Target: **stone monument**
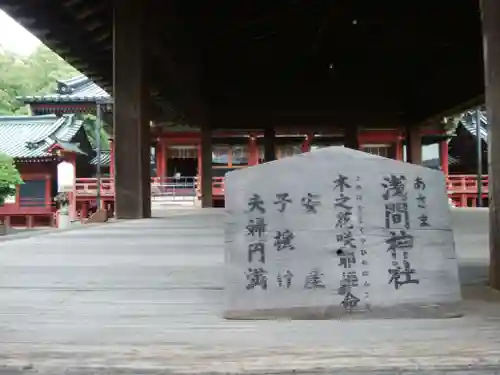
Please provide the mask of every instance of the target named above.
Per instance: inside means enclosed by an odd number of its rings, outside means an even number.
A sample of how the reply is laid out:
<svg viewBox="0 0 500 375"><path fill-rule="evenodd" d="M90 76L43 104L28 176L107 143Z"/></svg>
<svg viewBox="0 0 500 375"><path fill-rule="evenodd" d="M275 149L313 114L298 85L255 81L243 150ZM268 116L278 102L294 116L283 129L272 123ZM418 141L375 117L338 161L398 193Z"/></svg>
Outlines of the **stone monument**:
<svg viewBox="0 0 500 375"><path fill-rule="evenodd" d="M341 147L329 147L315 151L227 173L225 180L225 199L227 215L225 242L226 282L226 299L225 318L232 319L328 319L344 317L357 318L432 318L460 316L461 291L444 176L442 172Z"/></svg>

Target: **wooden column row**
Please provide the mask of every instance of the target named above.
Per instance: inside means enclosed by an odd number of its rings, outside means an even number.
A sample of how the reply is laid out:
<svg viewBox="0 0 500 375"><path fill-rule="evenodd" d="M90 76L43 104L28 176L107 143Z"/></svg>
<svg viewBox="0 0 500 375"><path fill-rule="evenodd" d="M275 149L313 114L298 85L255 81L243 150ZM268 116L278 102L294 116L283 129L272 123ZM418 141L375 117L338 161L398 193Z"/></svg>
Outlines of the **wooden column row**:
<svg viewBox="0 0 500 375"><path fill-rule="evenodd" d="M114 69L114 124L116 211L117 218L142 218L151 216L150 163L150 104L149 52L146 47L148 35L145 4L135 0L123 0L115 3L114 16L114 55L113 59ZM201 147L202 205L207 208L212 205L212 148L211 123L202 124ZM265 126L264 151L266 161L276 160L274 127ZM419 137L409 129L408 160L417 163L421 160L421 147L419 147ZM357 135L357 128L346 129L346 146L359 150L359 141Z"/></svg>
<svg viewBox="0 0 500 375"><path fill-rule="evenodd" d="M213 207L213 201L212 182L213 178L212 157L212 131L210 124L204 123L201 130L201 155L198 156L201 157L201 171L200 175L201 179L201 199L202 207Z"/></svg>
<svg viewBox="0 0 500 375"><path fill-rule="evenodd" d="M201 159L201 169L200 173L201 185L201 199L202 207L212 207L213 203L212 184L213 177L212 158L212 130L209 124L205 124L201 130L201 154L198 155ZM273 127L266 127L264 131L264 156L266 161L271 161L276 160L275 139L275 131ZM254 165L258 163L258 158L257 147L255 138L251 137L249 142L249 146L252 151L253 157L249 161L249 165Z"/></svg>

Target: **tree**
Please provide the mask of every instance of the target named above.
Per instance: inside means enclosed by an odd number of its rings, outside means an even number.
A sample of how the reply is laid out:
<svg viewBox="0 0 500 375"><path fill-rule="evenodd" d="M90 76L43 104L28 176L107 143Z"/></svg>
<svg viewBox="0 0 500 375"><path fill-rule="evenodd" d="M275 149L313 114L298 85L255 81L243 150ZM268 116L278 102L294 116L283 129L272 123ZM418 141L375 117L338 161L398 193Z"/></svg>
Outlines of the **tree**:
<svg viewBox="0 0 500 375"><path fill-rule="evenodd" d="M41 44L33 53L28 56L21 56L9 51L0 49L0 115L17 115L28 114L28 109L15 98L18 96L39 95L52 93L56 90L57 79L66 79L81 74L75 69L47 47Z"/></svg>
<svg viewBox="0 0 500 375"><path fill-rule="evenodd" d="M13 159L8 156L4 154L0 154L0 205L4 205L6 197L12 196L16 194L16 186L24 183L15 165Z"/></svg>
<svg viewBox="0 0 500 375"><path fill-rule="evenodd" d="M97 148L97 135L96 116L91 114L83 115L83 120L84 128L90 143L93 148ZM109 150L109 136L105 129L107 127L103 119L102 121L100 131L100 142L101 150Z"/></svg>
<svg viewBox="0 0 500 375"><path fill-rule="evenodd" d="M66 79L82 74L47 47L44 45L40 45L27 59L28 70L25 79L27 79L28 83L26 87L29 91L29 95L38 95L52 93L56 90L57 86L56 81L60 79Z"/></svg>
<svg viewBox="0 0 500 375"><path fill-rule="evenodd" d="M0 48L0 115L29 115L28 108L16 99L19 96L30 96L54 93L57 88L57 80L66 79L82 74L45 46L41 44L33 53L25 57ZM95 116L91 115L78 115L84 122L85 129L91 143L95 148L96 132ZM101 146L103 150L108 149L109 137L103 124L101 131Z"/></svg>
<svg viewBox="0 0 500 375"><path fill-rule="evenodd" d="M82 74L45 46L41 44L33 53L25 57L0 48L0 115L29 115L28 108L16 99L19 96L30 96L54 93L57 88L57 80L66 79ZM91 143L94 147L96 138L95 129L95 116L89 115L79 115L84 122L84 126ZM109 137L103 127L101 130L101 143L102 149L108 149Z"/></svg>

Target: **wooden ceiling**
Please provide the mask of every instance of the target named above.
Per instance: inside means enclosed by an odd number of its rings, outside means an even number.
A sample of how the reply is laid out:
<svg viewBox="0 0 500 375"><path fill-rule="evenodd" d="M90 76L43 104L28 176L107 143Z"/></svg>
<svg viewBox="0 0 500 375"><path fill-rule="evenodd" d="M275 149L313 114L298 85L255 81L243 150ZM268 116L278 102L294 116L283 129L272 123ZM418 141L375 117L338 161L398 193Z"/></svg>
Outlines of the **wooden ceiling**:
<svg viewBox="0 0 500 375"><path fill-rule="evenodd" d="M149 0L151 12L148 17L151 64L154 85L151 93L163 117L180 116L190 120L193 106L203 106L211 120L219 127L251 127L264 123L289 124L357 124L363 126L384 126L415 123L472 99L479 98L483 92L482 40L478 0L456 0L449 2L430 0L409 1L322 0ZM15 18L68 61L111 92L112 78L113 4L112 0L0 0L0 7Z"/></svg>

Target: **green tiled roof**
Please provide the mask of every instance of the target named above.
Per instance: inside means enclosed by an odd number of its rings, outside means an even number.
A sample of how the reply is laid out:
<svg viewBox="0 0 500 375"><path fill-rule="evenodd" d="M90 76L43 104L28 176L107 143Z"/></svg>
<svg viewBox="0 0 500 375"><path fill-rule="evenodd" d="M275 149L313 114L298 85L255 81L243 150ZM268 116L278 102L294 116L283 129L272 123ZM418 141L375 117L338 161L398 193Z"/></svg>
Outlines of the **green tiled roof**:
<svg viewBox="0 0 500 375"><path fill-rule="evenodd" d="M105 151L101 150L100 165L106 167L110 166L111 162L111 156L110 151L106 150ZM97 165L98 158L97 155L90 161L90 164L95 165Z"/></svg>
<svg viewBox="0 0 500 375"><path fill-rule="evenodd" d="M422 165L429 168L438 170L441 168L440 159L438 158L432 158L434 159L429 159L422 162ZM451 166L460 164L460 160L456 158L455 158L450 155L448 158L448 164Z"/></svg>
<svg viewBox="0 0 500 375"><path fill-rule="evenodd" d="M51 94L20 97L16 98L26 104L43 103L94 103L98 101L111 101L111 96L104 90L84 75L80 75L67 80L58 80L57 83L58 87L55 93Z"/></svg>
<svg viewBox="0 0 500 375"><path fill-rule="evenodd" d="M111 154L109 150L101 150L101 166L108 167L110 166L111 162ZM98 158L97 155L91 159L90 164L95 165L97 165ZM154 156L150 156L150 162L152 165L155 164L155 160ZM93 151L96 152L96 150Z"/></svg>
<svg viewBox="0 0 500 375"><path fill-rule="evenodd" d="M41 116L0 116L0 152L4 153L14 158L33 158L51 156L47 149L56 144L62 142L70 143L83 125L82 121L76 119L74 115L66 115L59 117L55 115L43 115Z"/></svg>
<svg viewBox="0 0 500 375"><path fill-rule="evenodd" d="M84 155L86 155L86 153L80 149L79 145L75 143L67 142L59 140L58 139L55 143L60 146L63 150L72 152Z"/></svg>

